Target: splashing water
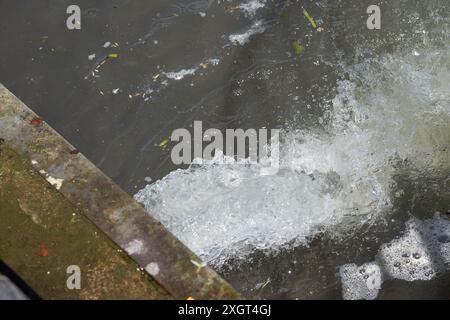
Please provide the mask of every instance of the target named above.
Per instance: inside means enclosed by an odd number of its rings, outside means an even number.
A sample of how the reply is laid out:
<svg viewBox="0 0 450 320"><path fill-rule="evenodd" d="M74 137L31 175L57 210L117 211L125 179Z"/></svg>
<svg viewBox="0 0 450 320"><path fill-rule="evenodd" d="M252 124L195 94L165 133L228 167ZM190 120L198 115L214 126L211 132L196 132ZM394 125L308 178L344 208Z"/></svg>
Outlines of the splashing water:
<svg viewBox="0 0 450 320"><path fill-rule="evenodd" d="M187 169L174 171L161 180L149 185L135 195L136 200L144 204L147 210L196 253L212 265L219 267L229 259L244 258L255 250L272 252L284 247L305 245L320 232L338 232L347 226L340 223L344 217L352 216L358 225L379 217L392 209L392 194L397 191L394 179L397 162L408 163L411 176L420 172L435 174L448 173L450 161L450 90L450 53L448 48L437 47L424 50L404 50L370 59L347 68L348 79L338 81L336 94L329 109L321 120L324 124L322 131L293 128L285 128L281 145L281 170L276 176L261 176L259 165L244 165L233 162L223 165L214 160Z"/></svg>

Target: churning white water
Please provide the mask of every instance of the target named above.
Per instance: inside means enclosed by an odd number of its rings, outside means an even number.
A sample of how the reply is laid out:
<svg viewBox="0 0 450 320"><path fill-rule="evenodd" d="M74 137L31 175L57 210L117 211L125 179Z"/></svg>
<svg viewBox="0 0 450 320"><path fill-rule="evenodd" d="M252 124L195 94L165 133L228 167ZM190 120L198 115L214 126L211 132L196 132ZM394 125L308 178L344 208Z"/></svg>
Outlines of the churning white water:
<svg viewBox="0 0 450 320"><path fill-rule="evenodd" d="M393 197L401 193L393 179L397 162L407 162L412 175L420 173L438 174L450 171L450 47L437 47L424 49L406 49L365 61L348 68L349 79L337 82L337 93L328 112L319 120L325 127L320 131L303 128L286 128L282 134L281 151L281 169L276 176L261 176L258 166L247 166L234 163L223 165L213 161L187 169L174 171L161 180L149 185L135 195L136 200L144 204L149 213L164 224L169 230L195 252L212 265L219 266L231 258L244 258L254 250L272 252L284 247L305 245L320 232L338 232L346 227L341 222L344 217L353 216L356 223L362 224L381 217L392 209Z"/></svg>

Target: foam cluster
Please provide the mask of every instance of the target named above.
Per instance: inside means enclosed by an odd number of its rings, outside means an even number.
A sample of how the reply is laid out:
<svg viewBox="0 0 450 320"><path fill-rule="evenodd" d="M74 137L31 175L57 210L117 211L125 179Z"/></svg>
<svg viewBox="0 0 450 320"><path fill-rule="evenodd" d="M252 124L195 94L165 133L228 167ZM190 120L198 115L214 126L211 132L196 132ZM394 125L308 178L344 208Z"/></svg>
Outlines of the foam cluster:
<svg viewBox="0 0 450 320"><path fill-rule="evenodd" d="M389 279L398 279L410 282L420 280L432 280L440 273L450 270L450 219L437 213L435 218L423 221L413 218L407 222L404 234L400 237L382 246L375 258L374 262L368 263L359 267L354 264L343 265L340 269L340 274L344 299L355 300L370 300L376 298L383 282Z"/></svg>

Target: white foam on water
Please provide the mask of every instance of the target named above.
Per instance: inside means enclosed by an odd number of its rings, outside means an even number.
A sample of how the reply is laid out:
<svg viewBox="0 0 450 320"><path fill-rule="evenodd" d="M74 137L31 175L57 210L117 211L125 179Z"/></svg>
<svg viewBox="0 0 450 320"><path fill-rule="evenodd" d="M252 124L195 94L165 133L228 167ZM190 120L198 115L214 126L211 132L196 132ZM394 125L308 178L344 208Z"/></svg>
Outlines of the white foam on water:
<svg viewBox="0 0 450 320"><path fill-rule="evenodd" d="M401 52L366 61L348 68L349 79L338 83L336 96L332 102L332 107L324 118L325 128L320 132L303 129L285 129L282 135L280 172L272 176L262 176L259 165L243 165L231 161L220 165L214 160L187 169L174 171L161 180L147 186L134 196L155 218L162 222L169 230L208 263L219 267L230 258L242 259L255 250L273 252L285 247L305 245L320 232L338 233L346 227L340 221L350 216L361 225L391 210L391 194L397 192L393 178L396 171L394 164L396 160L408 160L408 164L418 172L448 172L450 157L448 145L450 140L450 53L447 49L430 49L418 56ZM370 298L374 293L366 293Z"/></svg>
<svg viewBox="0 0 450 320"><path fill-rule="evenodd" d="M246 15L250 16L254 16L259 9L264 8L266 4L266 0L252 0L248 1L239 5L238 8L242 10Z"/></svg>
<svg viewBox="0 0 450 320"><path fill-rule="evenodd" d="M367 263L360 267L353 264L344 265L340 269L340 274L344 299L353 300L371 300L376 298L383 282L388 279L399 279L411 282L419 280L432 280L438 273L450 270L450 220L438 214L432 219L423 221L413 218L407 222L404 235L382 246L375 258L375 262Z"/></svg>
<svg viewBox="0 0 450 320"><path fill-rule="evenodd" d="M184 69L174 72L165 72L163 73L167 78L178 81L182 80L185 77L189 75L194 75L198 69L199 68L191 68L189 69Z"/></svg>
<svg viewBox="0 0 450 320"><path fill-rule="evenodd" d="M234 44L237 45L241 45L241 46L249 42L251 37L257 34L263 33L265 31L265 27L263 22L260 20L258 20L253 23L249 29L242 33L233 34L229 36L229 40Z"/></svg>
<svg viewBox="0 0 450 320"><path fill-rule="evenodd" d="M355 264L349 264L341 267L339 273L341 278L343 297L346 300L373 300L377 297L383 281L383 275L380 266L375 263L368 263L359 267Z"/></svg>

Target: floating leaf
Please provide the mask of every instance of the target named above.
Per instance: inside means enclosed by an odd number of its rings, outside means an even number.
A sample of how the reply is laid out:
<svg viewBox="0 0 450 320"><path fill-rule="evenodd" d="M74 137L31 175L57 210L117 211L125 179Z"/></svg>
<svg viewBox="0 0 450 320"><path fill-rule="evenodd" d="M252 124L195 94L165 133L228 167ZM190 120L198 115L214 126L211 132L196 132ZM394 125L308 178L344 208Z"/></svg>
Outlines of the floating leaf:
<svg viewBox="0 0 450 320"><path fill-rule="evenodd" d="M298 55L302 54L304 50L304 48L302 44L297 40L296 40L292 42L292 47L294 51L295 54Z"/></svg>
<svg viewBox="0 0 450 320"><path fill-rule="evenodd" d="M158 146L159 147L163 150L166 148L170 141L169 139L166 139L162 141Z"/></svg>
<svg viewBox="0 0 450 320"><path fill-rule="evenodd" d="M119 55L114 53L110 53L112 54L108 54L108 58L115 59L119 57Z"/></svg>
<svg viewBox="0 0 450 320"><path fill-rule="evenodd" d="M304 16L308 19L308 20L315 30L318 26L317 25L313 18L311 16L305 8L303 11Z"/></svg>
<svg viewBox="0 0 450 320"><path fill-rule="evenodd" d="M208 64L206 63L200 63L200 67L204 69L207 69L208 68Z"/></svg>

